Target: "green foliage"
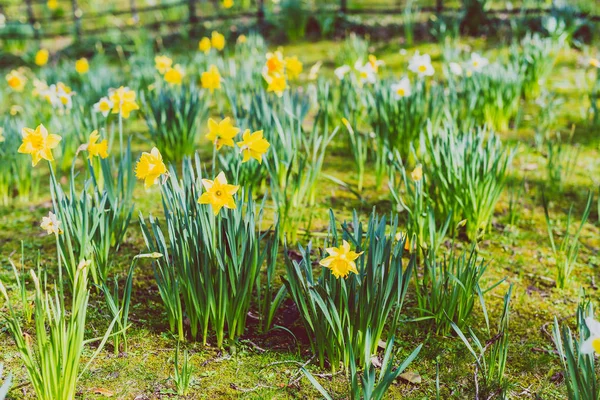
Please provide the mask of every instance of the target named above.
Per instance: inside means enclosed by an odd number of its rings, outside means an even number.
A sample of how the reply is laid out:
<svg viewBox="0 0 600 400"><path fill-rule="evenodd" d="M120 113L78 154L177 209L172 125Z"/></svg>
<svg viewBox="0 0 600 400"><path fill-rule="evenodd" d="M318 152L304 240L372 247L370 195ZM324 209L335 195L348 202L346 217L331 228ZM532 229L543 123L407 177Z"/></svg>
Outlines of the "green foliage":
<svg viewBox="0 0 600 400"><path fill-rule="evenodd" d="M180 347L178 343L175 353L174 362L174 372L173 379L175 383L177 394L181 396L185 396L189 393L191 380L194 369L190 362L190 358L187 349L184 349L183 354L183 359L180 364L179 356L180 358ZM181 369L179 368L181 363Z"/></svg>
<svg viewBox="0 0 600 400"><path fill-rule="evenodd" d="M299 246L299 259L293 258L287 250L286 263L287 276L283 278L289 294L299 310L301 319L311 340L311 346L319 361L322 368L327 360L330 368L335 372L342 363L342 369L347 370L351 363L351 351L355 354L360 364L364 363L363 354L375 352L386 325L393 332L398 325L400 313L415 261L414 254L405 268L403 258L404 252L404 241L396 241L397 219L393 220L390 233L386 233L386 217L379 218L374 212L370 217L366 232L355 211L352 224L346 223L342 224L342 232L338 233L337 225L332 211L330 217L328 246L340 246L343 240L349 242L351 247L364 252L356 261L358 274L350 273L347 278L336 278L328 268L322 268L319 277L315 276L312 267L315 260L311 243L306 247ZM365 348L367 329L372 333L370 350Z"/></svg>
<svg viewBox="0 0 600 400"><path fill-rule="evenodd" d="M393 335L386 344L384 356L380 366L381 371L377 374L372 358L372 338L370 329L367 329L365 341L363 368L362 375L359 371L360 359L354 355L354 351L350 348L350 399L355 400L379 400L384 399L389 388L396 380L401 373L415 360L423 345L419 345L399 366L394 369L394 355L392 354L394 342ZM307 369L302 368L302 371L316 389L323 395L325 399L331 400L333 398L327 392Z"/></svg>
<svg viewBox="0 0 600 400"><path fill-rule="evenodd" d="M79 378L103 348L115 323L111 323L100 343L81 372L79 371L84 351L88 343L100 340L98 339L84 340L89 296L88 281L89 262L83 261L74 269L72 302L69 309L65 305L63 282L59 280L53 291L48 286L45 272L43 282L38 277L41 271L38 264L38 274L31 270L31 278L34 283L34 338L29 334L7 293L4 285L0 280L0 292L6 301L8 308L8 314L2 315L24 363L29 379L37 398L43 400L71 399L75 398ZM19 280L18 273L15 278Z"/></svg>
<svg viewBox="0 0 600 400"><path fill-rule="evenodd" d="M593 199L593 195L590 191L581 220L580 225L574 233L571 232L573 205L570 208L566 218L564 231L561 236L559 244L555 238L555 224L550 218L547 201L543 195L543 203L546 220L548 235L556 264L556 286L561 289L565 289L568 283L577 263L580 247L580 243L579 238L590 214Z"/></svg>
<svg viewBox="0 0 600 400"><path fill-rule="evenodd" d="M152 91L142 92L141 100L144 105L144 116L152 139L167 161L179 162L186 156L192 156L195 152L198 139L198 121L204 121L208 115L209 103L194 85L182 85L181 88L162 87L156 88Z"/></svg>
<svg viewBox="0 0 600 400"><path fill-rule="evenodd" d="M486 396L497 394L504 398L507 385L505 378L505 372L508 358L509 338L509 319L510 303L512 292L512 284L504 297L504 305L502 313L497 326L497 333L493 334L490 330L484 302L481 303L484 310L489 338L483 342L470 327L469 330L470 341L456 324L452 323L452 327L457 334L461 339L475 360L475 398L479 398L480 394ZM484 393L479 393L480 385L478 381L480 375L482 377L483 389Z"/></svg>
<svg viewBox="0 0 600 400"><path fill-rule="evenodd" d="M150 215L148 222L141 216L142 231L148 250L165 256L155 261L155 275L162 299L166 306L171 330L177 332L180 339L184 339L183 320L185 314L190 321L191 338L196 339L200 334L203 344L207 343L209 331L214 332L218 347L223 347L226 330L230 344L245 331L247 314L262 265L267 259L271 264L277 260L274 252L278 248L269 243L275 239L269 236L269 232L260 232L258 222L262 214L262 208L258 211L250 193L238 193L235 210L223 209L217 217L209 206L198 203L202 188L202 168L197 155L194 163L190 160L184 160L181 175L172 167L169 178L163 187L162 194L166 228ZM163 233L165 228L168 236Z"/></svg>
<svg viewBox="0 0 600 400"><path fill-rule="evenodd" d="M565 380L569 400L596 400L600 399L600 382L596 371L594 354L587 354L581 351L582 345L589 337L591 332L589 326L585 323L590 319L594 320L593 302L586 301L578 304L577 315L577 333L573 334L571 330L567 324L560 324L557 318L555 317L552 331L554 343L560 359Z"/></svg>
<svg viewBox="0 0 600 400"><path fill-rule="evenodd" d="M474 240L484 235L493 215L496 204L504 188L506 181L507 169L513 158L514 150L507 150L498 137L491 131L485 128L481 128L474 131L461 132L452 126L446 125L441 129L435 131L430 125L427 129L425 172L430 186L430 194L436 207L437 213L443 218L454 210L454 222L465 219L468 238Z"/></svg>
<svg viewBox="0 0 600 400"><path fill-rule="evenodd" d="M0 364L0 400L4 400L6 397L11 386L12 382L12 376L11 374L7 375L9 376L3 377L3 366L4 365Z"/></svg>

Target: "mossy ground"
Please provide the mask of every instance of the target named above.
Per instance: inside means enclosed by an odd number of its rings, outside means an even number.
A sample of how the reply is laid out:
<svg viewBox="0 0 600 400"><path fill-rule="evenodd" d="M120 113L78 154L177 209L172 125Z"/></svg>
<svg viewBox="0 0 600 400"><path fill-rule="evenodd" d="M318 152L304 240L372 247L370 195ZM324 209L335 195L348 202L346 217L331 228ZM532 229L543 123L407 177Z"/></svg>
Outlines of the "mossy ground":
<svg viewBox="0 0 600 400"><path fill-rule="evenodd" d="M503 296L510 284L514 284L510 322L510 345L507 373L512 398L565 399L566 391L560 380L560 366L548 333L555 317L571 322L582 289L597 299L598 255L598 216L595 206L581 237L583 245L572 283L564 291L553 288L554 267L541 200L542 187L547 187L546 158L533 147L534 114L531 107L524 107L523 122L519 128L502 134L506 144L519 146L511 171L509 188L502 195L489 231L478 247L481 255L490 263L482 284L485 288L505 277L505 282L485 296L492 325L500 316ZM298 370L311 359L307 338L294 338L282 330L259 336L252 325L236 345L235 354L195 343L187 343L195 370L191 398L246 398L250 399L319 398L318 394ZM109 391L116 398L135 399L176 397L172 377L176 339L168 330L168 325L149 263L141 261L135 275L128 354L115 354L110 343L82 377L79 387L81 399L103 398ZM560 189L546 188L551 215L561 220L573 202L577 224L589 190L597 191L600 168L596 132L585 119L588 87L581 84L582 68L576 63L580 54L572 49L560 53L547 87L565 97L566 102L559 110L557 129L566 132L575 124L574 144L580 151L575 167ZM436 397L436 367L438 363L441 399L474 398L474 360L458 337L438 337L421 324L406 321L399 331L396 346L399 360L408 355L418 344L423 343L423 349L409 369L422 375L422 383L416 384L400 381L392 387L388 398L425 399ZM53 239L39 230L39 222L50 208L48 189L42 184L40 198L30 203L0 208L0 278L9 284L13 280L6 258L19 262L22 240L26 259L25 268L33 267L39 252L43 265L52 265L55 252ZM364 195L361 200L345 189L322 177L311 231L325 230L329 208L333 208L339 221L349 217L355 207L365 219L373 206L381 213L388 213L392 207L386 189L375 187L374 177L367 173ZM15 388L10 398L33 398L20 358L5 328L0 325L0 359L15 376ZM286 54L299 54L307 66L324 59L325 73L331 74L337 43L319 42L285 46ZM351 184L355 183L353 161L334 143L326 158L324 172ZM114 271L125 271L133 256L146 250L135 220L129 229L126 243L114 257ZM92 288L87 329L89 338L99 336L110 321L103 298ZM156 187L146 192L140 183L136 189L136 213L161 215L160 196ZM387 62L387 68L401 73L414 49L403 55L398 52L400 45L393 42L372 49ZM331 375L308 362L308 367L335 397L345 398L347 379L341 374ZM523 183L525 188L518 198L516 223L510 226L508 209L511 190L515 190ZM463 44L491 53L504 52L480 40L473 40ZM441 52L437 45L425 44L417 47L439 61ZM406 320L415 316L413 297L409 294L404 310ZM483 313L477 307L470 324L475 328L483 326ZM203 145L201 151L208 160L209 149ZM463 241L459 246L467 249L469 244Z"/></svg>

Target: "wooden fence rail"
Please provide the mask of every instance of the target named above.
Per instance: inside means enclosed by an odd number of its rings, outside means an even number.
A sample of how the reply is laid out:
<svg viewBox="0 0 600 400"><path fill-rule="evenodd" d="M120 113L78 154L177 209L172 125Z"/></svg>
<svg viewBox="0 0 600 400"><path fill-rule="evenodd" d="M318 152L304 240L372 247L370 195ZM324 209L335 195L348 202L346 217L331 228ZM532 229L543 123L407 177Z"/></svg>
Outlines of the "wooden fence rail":
<svg viewBox="0 0 600 400"><path fill-rule="evenodd" d="M254 0L254 4L245 10L233 12L216 8L221 0L210 0L210 7L207 0L174 0L170 2L140 6L133 0L129 0L129 7L86 12L82 10L77 0L61 0L61 4L70 10L61 17L49 15L36 16L35 7L47 7L47 0L24 0L24 3L0 1L0 12L5 14L7 27L10 23L20 26L27 25L31 34L16 32L13 28L5 32L0 28L0 39L36 40L68 36L72 35L74 40L79 41L83 36L97 35L115 29L122 31L142 28L157 29L164 27L193 27L203 22L234 20L245 18L256 18L257 24L262 24L266 17L265 0ZM318 9L317 13L341 13L351 15L401 15L405 10L398 2L392 7L376 7L353 4L347 0L335 0ZM489 14L511 15L516 14L530 15L547 13L549 8L511 8L513 9L491 10ZM432 5L418 8L418 13L449 13L458 12L459 8L446 8L442 0L432 0ZM154 12L170 12L181 8L176 18L142 22L142 17ZM119 26L106 24L99 26L103 19L129 15L127 19L135 23ZM21 18L10 18L10 8L15 7L22 11L24 6L27 16L25 25ZM576 16L600 22L600 15L580 14Z"/></svg>

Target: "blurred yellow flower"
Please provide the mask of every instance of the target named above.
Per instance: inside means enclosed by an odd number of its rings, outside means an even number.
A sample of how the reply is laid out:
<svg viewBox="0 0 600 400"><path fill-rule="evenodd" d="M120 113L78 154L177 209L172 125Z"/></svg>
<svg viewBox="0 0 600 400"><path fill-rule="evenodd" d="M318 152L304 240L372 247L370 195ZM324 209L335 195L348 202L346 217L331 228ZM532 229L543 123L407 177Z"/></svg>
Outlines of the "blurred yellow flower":
<svg viewBox="0 0 600 400"><path fill-rule="evenodd" d="M203 37L199 42L199 50L207 54L210 52L211 48L212 47L210 38L206 37Z"/></svg>
<svg viewBox="0 0 600 400"><path fill-rule="evenodd" d="M225 9L233 8L234 2L233 0L223 0L222 4Z"/></svg>
<svg viewBox="0 0 600 400"><path fill-rule="evenodd" d="M262 155L265 154L270 146L269 142L263 138L263 132L262 130L251 133L247 128L243 134L243 140L237 143L238 147L240 147L243 158L242 162L247 162L251 157L255 159L260 163L262 163Z"/></svg>
<svg viewBox="0 0 600 400"><path fill-rule="evenodd" d="M217 122L210 117L208 121L209 133L205 136L215 145L217 150L224 146L234 147L234 143L233 139L241 129L233 126L231 119L228 117L221 121Z"/></svg>
<svg viewBox="0 0 600 400"><path fill-rule="evenodd" d="M178 63L171 68L168 69L164 75L164 78L167 83L174 85L180 85L182 82L184 74L184 72L182 68Z"/></svg>
<svg viewBox="0 0 600 400"><path fill-rule="evenodd" d="M159 73L161 74L165 74L172 65L173 62L172 59L167 56L160 55L155 57L155 66Z"/></svg>
<svg viewBox="0 0 600 400"><path fill-rule="evenodd" d="M209 89L212 94L215 89L221 89L221 76L218 69L215 65L211 65L208 71L201 73L201 84L204 89Z"/></svg>
<svg viewBox="0 0 600 400"><path fill-rule="evenodd" d="M28 79L18 70L13 70L8 74L6 76L6 80L9 86L12 89L18 92L22 92Z"/></svg>
<svg viewBox="0 0 600 400"><path fill-rule="evenodd" d="M277 51L274 53L267 53L266 56L265 72L269 75L282 75L284 71L285 63L282 56L281 52Z"/></svg>
<svg viewBox="0 0 600 400"><path fill-rule="evenodd" d="M371 54L371 55L368 56L368 62L371 68L374 73L378 73L379 71L379 66L383 65L385 63L381 60L378 60L376 56Z"/></svg>
<svg viewBox="0 0 600 400"><path fill-rule="evenodd" d="M110 113L114 106L113 102L107 97L102 97L98 102L94 104L93 109L96 112L102 113L104 117L107 117L109 113Z"/></svg>
<svg viewBox="0 0 600 400"><path fill-rule="evenodd" d="M246 35L242 34L238 36L237 41L238 44L243 44L247 42L247 38Z"/></svg>
<svg viewBox="0 0 600 400"><path fill-rule="evenodd" d="M135 100L136 100L136 93L132 90L127 87L122 86L117 89L109 89L109 98L113 105L112 113L115 114L120 113L123 118L128 118L131 112L139 109L139 107Z"/></svg>
<svg viewBox="0 0 600 400"><path fill-rule="evenodd" d="M594 67L596 68L600 68L600 60L599 60L596 58L591 58L589 61L589 65Z"/></svg>
<svg viewBox="0 0 600 400"><path fill-rule="evenodd" d="M423 177L423 172L422 167L423 166L419 165L411 172L411 178L415 181L420 181Z"/></svg>
<svg viewBox="0 0 600 400"><path fill-rule="evenodd" d="M53 134L49 134L43 124L40 124L35 130L30 128L24 127L22 130L23 137L21 146L19 147L18 152L24 154L30 154L32 157L32 165L35 167L42 158L48 161L54 161L53 155L51 150L57 147L62 138L58 135Z"/></svg>
<svg viewBox="0 0 600 400"><path fill-rule="evenodd" d="M220 210L224 207L230 209L235 209L236 205L233 196L239 189L240 186L228 184L224 173L220 172L214 181L205 179L202 180L202 184L206 190L200 197L198 201L199 204L211 204L215 216L219 214Z"/></svg>
<svg viewBox="0 0 600 400"><path fill-rule="evenodd" d="M58 7L58 0L48 0L47 3L47 7L51 10L53 11L57 9Z"/></svg>
<svg viewBox="0 0 600 400"><path fill-rule="evenodd" d="M157 182L160 176L167 173L167 168L163 161L162 156L157 148L153 147L150 153L144 152L137 163L135 170L136 176L139 180L144 180L145 188L147 189Z"/></svg>
<svg viewBox="0 0 600 400"><path fill-rule="evenodd" d="M299 77L303 70L303 63L298 60L297 56L291 57L285 57L285 68L287 76L291 80L295 79Z"/></svg>
<svg viewBox="0 0 600 400"><path fill-rule="evenodd" d="M76 61L75 66L75 70L81 75L88 73L89 69L89 63L87 59L85 58L81 58Z"/></svg>
<svg viewBox="0 0 600 400"><path fill-rule="evenodd" d="M62 233L61 226L62 223L53 212L49 212L48 217L43 217L41 222L40 227L47 232L48 235L55 234L53 235L58 235Z"/></svg>
<svg viewBox="0 0 600 400"><path fill-rule="evenodd" d="M211 44L216 50L220 51L224 49L225 45L225 36L216 31L213 31L211 35Z"/></svg>
<svg viewBox="0 0 600 400"><path fill-rule="evenodd" d="M97 130L94 130L90 135L88 143L85 145L88 152L88 159L92 159L94 157L98 156L104 159L108 157L108 140L104 140L99 142L100 136Z"/></svg>
<svg viewBox="0 0 600 400"><path fill-rule="evenodd" d="M276 93L278 97L282 96L287 87L286 79L284 75L273 75L269 76L264 76L268 84L267 92L272 92Z"/></svg>
<svg viewBox="0 0 600 400"><path fill-rule="evenodd" d="M24 108L18 105L11 105L9 112L11 116L14 116L20 113L22 113L23 109Z"/></svg>
<svg viewBox="0 0 600 400"><path fill-rule="evenodd" d="M348 242L344 240L342 246L336 248L336 247L327 248L326 250L329 255L328 257L320 261L320 265L330 269L333 275L337 278L341 277L346 278L350 272L358 274L355 261L363 252L357 253L351 250Z"/></svg>
<svg viewBox="0 0 600 400"><path fill-rule="evenodd" d="M49 59L49 51L46 49L39 49L35 56L35 64L39 66L43 66L46 65Z"/></svg>

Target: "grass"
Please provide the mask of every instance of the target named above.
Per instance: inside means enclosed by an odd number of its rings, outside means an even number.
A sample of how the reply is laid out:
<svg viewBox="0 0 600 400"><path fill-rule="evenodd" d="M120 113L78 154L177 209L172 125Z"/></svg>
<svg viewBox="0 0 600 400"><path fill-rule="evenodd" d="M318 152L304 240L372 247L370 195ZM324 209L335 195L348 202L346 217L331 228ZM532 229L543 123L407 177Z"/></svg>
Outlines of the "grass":
<svg viewBox="0 0 600 400"><path fill-rule="evenodd" d="M514 284L512 304L507 375L513 397L564 398L567 392L557 379L561 364L552 352L551 327L554 316L573 322L580 287L593 294L596 290L594 279L598 274L600 241L597 213L594 209L581 237L583 244L573 283L564 292L553 288L554 265L546 231L540 188L546 177L544 157L532 149L534 109L525 109L522 128L501 134L508 143L521 143L509 176L509 186L528 182L519 202L521 214L514 227L507 225L509 193L505 190L497 206L492 228L478 249L490 263L482 284L484 288L506 276L508 281L487 295L487 307L492 321L498 320L502 307L502 298L510 283ZM252 324L233 355L221 353L216 347L187 343L194 373L190 398L226 399L231 398L258 399L319 398L318 393L299 370L304 364L323 386L338 399L346 394L346 378L339 374L330 377L311 363L307 339L288 301L276 318L276 324L285 325L296 337L282 330L275 330L266 335L256 335ZM134 277L128 354L114 356L110 341L83 377L80 386L80 399L104 398L110 392L114 398L150 399L176 396L175 385L171 378L176 337L168 333L168 325L149 263L141 261ZM473 360L458 337L438 337L419 328L417 322L405 322L396 335L397 360L404 359L420 342L424 345L419 357L408 369L421 375L421 384L412 384L401 380L391 388L389 398L423 399L435 397L436 366L439 361L441 399L473 398ZM577 52L565 51L560 55L549 83L551 89L566 97L557 125L566 128L576 123L574 142L582 146L573 176L566 182L562 193L548 193L550 215L562 215L574 201L574 215L581 215L588 189L598 185L594 178L600 172L599 141L580 118L586 103L575 85ZM19 259L20 241L24 240L26 258L30 267L40 251L45 262L52 263L54 241L39 229L39 222L51 206L48 197L33 203L0 208L0 278L11 283L12 275L5 258ZM358 199L350 192L322 178L312 231L326 230L329 208L335 208L337 218L349 218L356 207L365 221L373 205L381 212L388 212L391 206L387 192L376 188L374 176L367 172L363 200ZM4 328L0 326L0 361L14 376L14 385L21 387L10 395L18 399L32 398L32 390L25 382L25 372L18 355ZM285 46L286 54L299 54L307 66L319 60L333 60L336 43L326 41ZM92 289L87 337L98 336L112 319L100 292ZM339 148L331 146L323 172L353 184L356 180L352 163ZM133 256L145 250L138 226L134 223L122 248L115 256L117 269L125 271ZM375 49L391 70L400 71L414 51L399 55L400 41L393 41ZM160 196L156 187L147 193L139 183L135 191L136 211L161 215ZM414 298L409 290L404 309L406 319L414 317ZM438 61L441 53L432 45L421 45L418 50L430 53ZM477 304L472 326L483 326L483 316ZM204 143L200 151L205 161L210 158L210 148ZM484 46L480 39L465 44L477 48ZM331 74L332 62L325 62L326 73ZM285 271L281 262L277 272ZM39 192L48 193L43 185ZM490 50L492 59L497 50Z"/></svg>

